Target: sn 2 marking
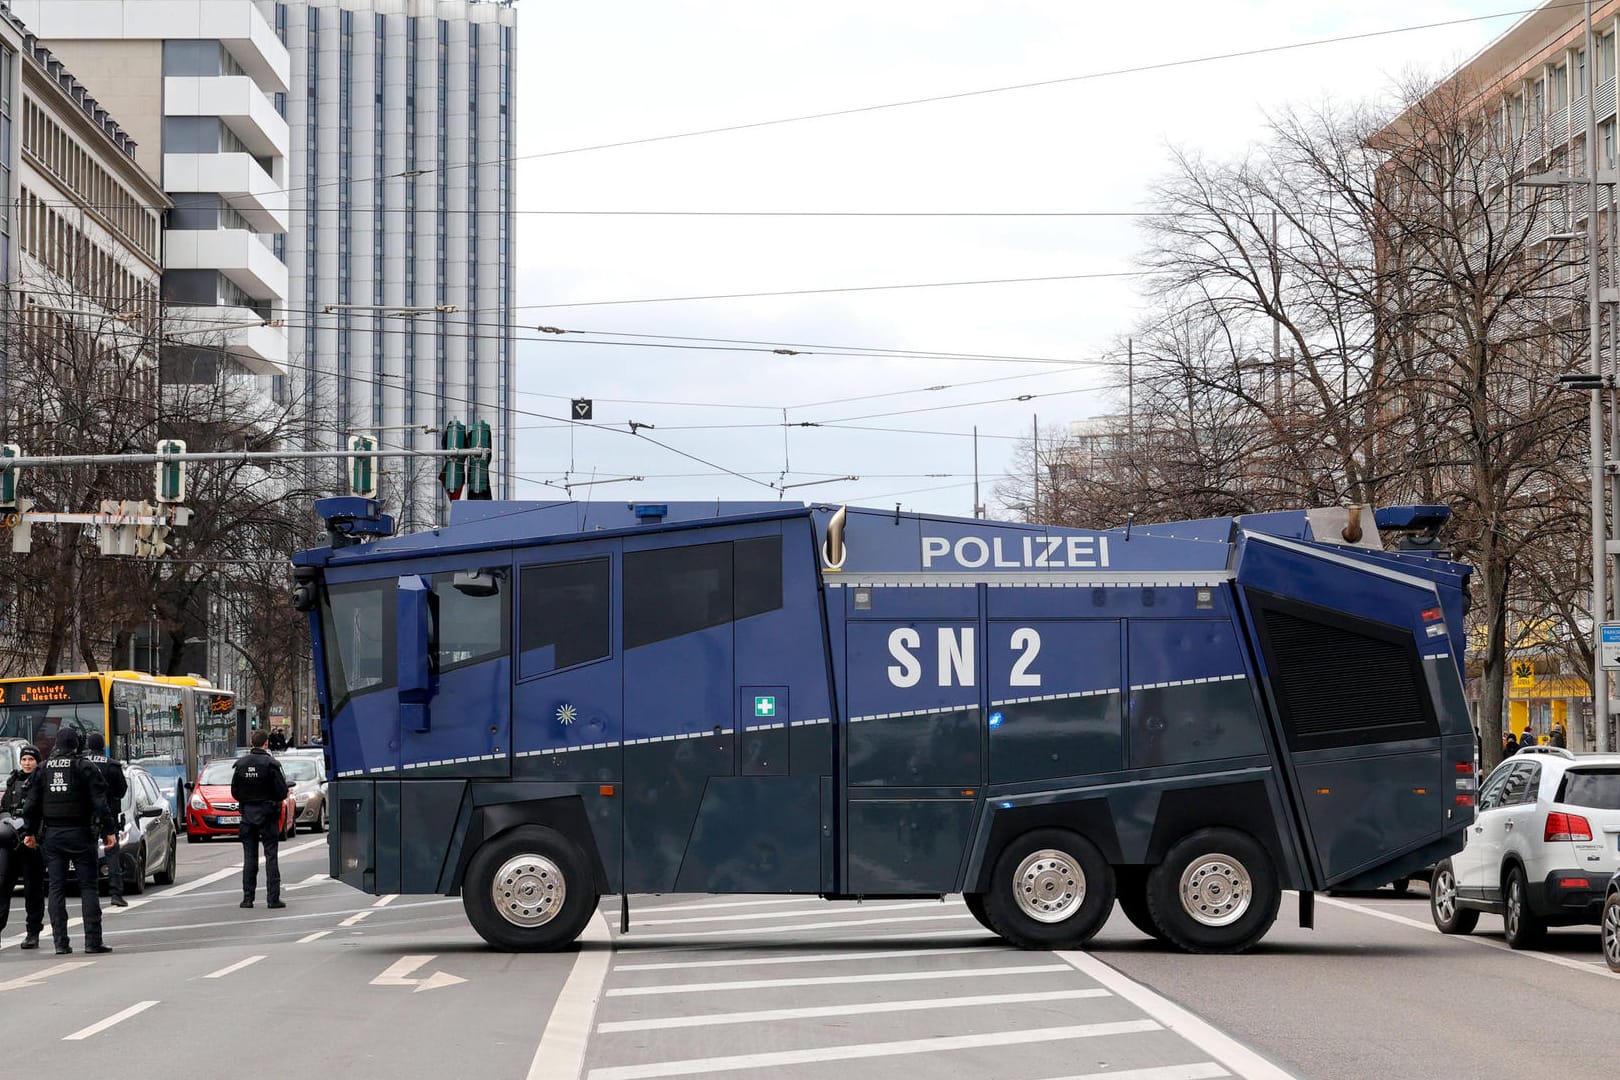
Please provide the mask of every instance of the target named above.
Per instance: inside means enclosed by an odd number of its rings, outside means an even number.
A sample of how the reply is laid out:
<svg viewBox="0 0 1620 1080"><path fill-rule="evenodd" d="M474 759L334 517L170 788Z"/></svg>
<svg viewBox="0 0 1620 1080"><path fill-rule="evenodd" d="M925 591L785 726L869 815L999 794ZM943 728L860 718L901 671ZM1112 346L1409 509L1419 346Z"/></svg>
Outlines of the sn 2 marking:
<svg viewBox="0 0 1620 1080"><path fill-rule="evenodd" d="M1108 537L1104 535L1076 535L1052 537L1024 536L1020 545L1015 538L997 536L988 539L968 534L955 540L938 536L923 536L921 540L922 568L933 568L937 560L948 560L961 569L998 568L1074 568L1095 569L1109 567Z"/></svg>
<svg viewBox="0 0 1620 1080"><path fill-rule="evenodd" d="M937 627L937 683L939 687L975 685L975 627ZM887 675L891 686L903 689L914 687L922 680L923 667L915 652L923 646L921 634L910 626L891 630L888 639L889 654L895 662L887 667ZM1010 647L1020 654L1012 668L1009 680L1010 686L1037 687L1041 685L1041 674L1030 669L1041 648L1041 637L1034 627L1017 627L1011 634Z"/></svg>

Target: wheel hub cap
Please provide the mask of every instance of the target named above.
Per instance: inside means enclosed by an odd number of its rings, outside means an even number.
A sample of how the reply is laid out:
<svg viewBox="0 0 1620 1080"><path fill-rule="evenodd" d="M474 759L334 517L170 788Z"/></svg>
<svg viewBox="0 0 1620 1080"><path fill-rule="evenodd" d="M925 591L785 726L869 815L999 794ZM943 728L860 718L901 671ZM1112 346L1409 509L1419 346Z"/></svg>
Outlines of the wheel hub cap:
<svg viewBox="0 0 1620 1080"><path fill-rule="evenodd" d="M1435 883L1434 904L1442 919L1449 922L1455 917L1455 886L1451 874L1443 872L1437 876Z"/></svg>
<svg viewBox="0 0 1620 1080"><path fill-rule="evenodd" d="M1620 970L1620 903L1609 902L1603 910L1602 941L1606 961L1611 969Z"/></svg>
<svg viewBox="0 0 1620 1080"><path fill-rule="evenodd" d="M524 853L507 860L495 874L492 890L495 907L506 920L516 926L530 928L547 924L560 912L566 898L566 883L558 866L547 857Z"/></svg>
<svg viewBox="0 0 1620 1080"><path fill-rule="evenodd" d="M1020 910L1034 920L1044 923L1057 923L1073 916L1083 903L1086 892L1085 878L1077 860L1066 853L1053 849L1044 849L1030 854L1019 864L1014 876L1014 894Z"/></svg>
<svg viewBox="0 0 1620 1080"><path fill-rule="evenodd" d="M1183 873L1180 880L1180 899L1187 914L1199 923L1209 926L1226 926L1240 919L1249 908L1253 894L1252 881L1247 870L1239 860L1224 854L1210 854L1192 862Z"/></svg>

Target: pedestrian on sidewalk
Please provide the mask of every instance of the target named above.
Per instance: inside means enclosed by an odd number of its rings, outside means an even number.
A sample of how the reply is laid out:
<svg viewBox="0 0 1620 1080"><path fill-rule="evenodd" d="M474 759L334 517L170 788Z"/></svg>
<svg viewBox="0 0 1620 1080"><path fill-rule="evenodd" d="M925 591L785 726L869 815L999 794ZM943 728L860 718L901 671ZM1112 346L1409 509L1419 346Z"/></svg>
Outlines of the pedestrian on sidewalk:
<svg viewBox="0 0 1620 1080"><path fill-rule="evenodd" d="M250 751L235 761L230 791L239 804L240 814L239 834L243 845L243 898L239 907L253 908L257 883L259 848L263 847L265 866L267 906L273 909L286 907L280 897L281 885L278 857L281 808L289 789L279 761L267 751L268 735L262 728L252 731Z"/></svg>

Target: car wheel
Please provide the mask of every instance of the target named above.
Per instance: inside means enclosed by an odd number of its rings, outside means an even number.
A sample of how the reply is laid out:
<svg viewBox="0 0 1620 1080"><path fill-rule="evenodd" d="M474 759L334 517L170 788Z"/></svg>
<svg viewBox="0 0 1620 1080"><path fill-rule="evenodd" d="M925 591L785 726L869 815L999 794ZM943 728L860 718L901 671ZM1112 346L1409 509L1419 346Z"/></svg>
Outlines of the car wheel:
<svg viewBox="0 0 1620 1080"><path fill-rule="evenodd" d="M599 898L590 866L578 847L556 830L536 825L525 825L499 835L479 848L470 860L462 889L464 908L474 930L490 944L507 951L556 951L574 942L596 909Z"/></svg>
<svg viewBox="0 0 1620 1080"><path fill-rule="evenodd" d="M1604 904L1600 924L1600 935L1605 961L1611 971L1620 972L1620 891L1611 890Z"/></svg>
<svg viewBox="0 0 1620 1080"><path fill-rule="evenodd" d="M1003 939L1023 949L1064 949L1079 947L1100 929L1113 907L1115 888L1113 869L1091 841L1066 829L1036 829L1013 840L1001 852L995 863L985 904L989 924Z"/></svg>
<svg viewBox="0 0 1620 1080"><path fill-rule="evenodd" d="M1118 883L1118 904L1120 909L1133 926L1145 935L1161 942L1167 941L1165 933L1154 921L1148 905L1146 893L1148 869L1144 867L1138 868L1120 869L1116 875Z"/></svg>
<svg viewBox="0 0 1620 1080"><path fill-rule="evenodd" d="M1480 914L1477 910L1464 908L1460 904L1454 870L1449 860L1442 860L1435 868L1429 885L1431 916L1436 927L1442 934L1466 934L1471 932L1477 924Z"/></svg>
<svg viewBox="0 0 1620 1080"><path fill-rule="evenodd" d="M1527 888L1523 872L1517 865L1509 868L1503 885L1504 921L1504 936L1509 946L1514 949L1526 949L1539 944L1545 933L1545 924L1529 910Z"/></svg>
<svg viewBox="0 0 1620 1080"><path fill-rule="evenodd" d="M202 838L195 830L189 829L186 832L187 843L192 844L200 842Z"/></svg>
<svg viewBox="0 0 1620 1080"><path fill-rule="evenodd" d="M328 821L327 808L326 804L323 800L313 828L316 833L325 833L328 828Z"/></svg>
<svg viewBox="0 0 1620 1080"><path fill-rule="evenodd" d="M995 928L990 924L986 908L986 893L963 893L963 899L966 907L980 925L995 934Z"/></svg>
<svg viewBox="0 0 1620 1080"><path fill-rule="evenodd" d="M177 846L175 838L171 835L167 850L167 856L163 868L154 872L153 877L154 883L161 885L170 885L174 883L177 864Z"/></svg>
<svg viewBox="0 0 1620 1080"><path fill-rule="evenodd" d="M145 883L148 867L148 859L144 840L135 860L134 873L126 875L123 884L123 892L128 895L139 895L145 892Z"/></svg>
<svg viewBox="0 0 1620 1080"><path fill-rule="evenodd" d="M1167 941L1189 953L1238 953L1255 945L1273 925L1280 903L1281 891L1275 867L1263 847L1252 837L1232 829L1213 828L1196 831L1173 845L1162 862L1148 874L1146 897L1152 921L1161 928Z"/></svg>

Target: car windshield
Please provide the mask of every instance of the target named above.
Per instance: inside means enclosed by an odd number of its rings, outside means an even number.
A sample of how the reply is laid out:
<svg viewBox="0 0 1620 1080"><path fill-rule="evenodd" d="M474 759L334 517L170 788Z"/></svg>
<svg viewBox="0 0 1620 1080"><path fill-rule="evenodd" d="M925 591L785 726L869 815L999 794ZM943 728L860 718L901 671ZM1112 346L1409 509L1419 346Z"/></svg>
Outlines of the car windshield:
<svg viewBox="0 0 1620 1080"><path fill-rule="evenodd" d="M231 761L218 761L206 765L199 776L198 783L204 785L227 785L231 783L235 763Z"/></svg>
<svg viewBox="0 0 1620 1080"><path fill-rule="evenodd" d="M1557 802L1595 809L1620 810L1620 767L1600 770L1571 770L1566 773L1557 797Z"/></svg>
<svg viewBox="0 0 1620 1080"><path fill-rule="evenodd" d="M312 781L318 778L316 763L312 760L304 759L283 759L281 763L284 774L289 781L294 782Z"/></svg>

